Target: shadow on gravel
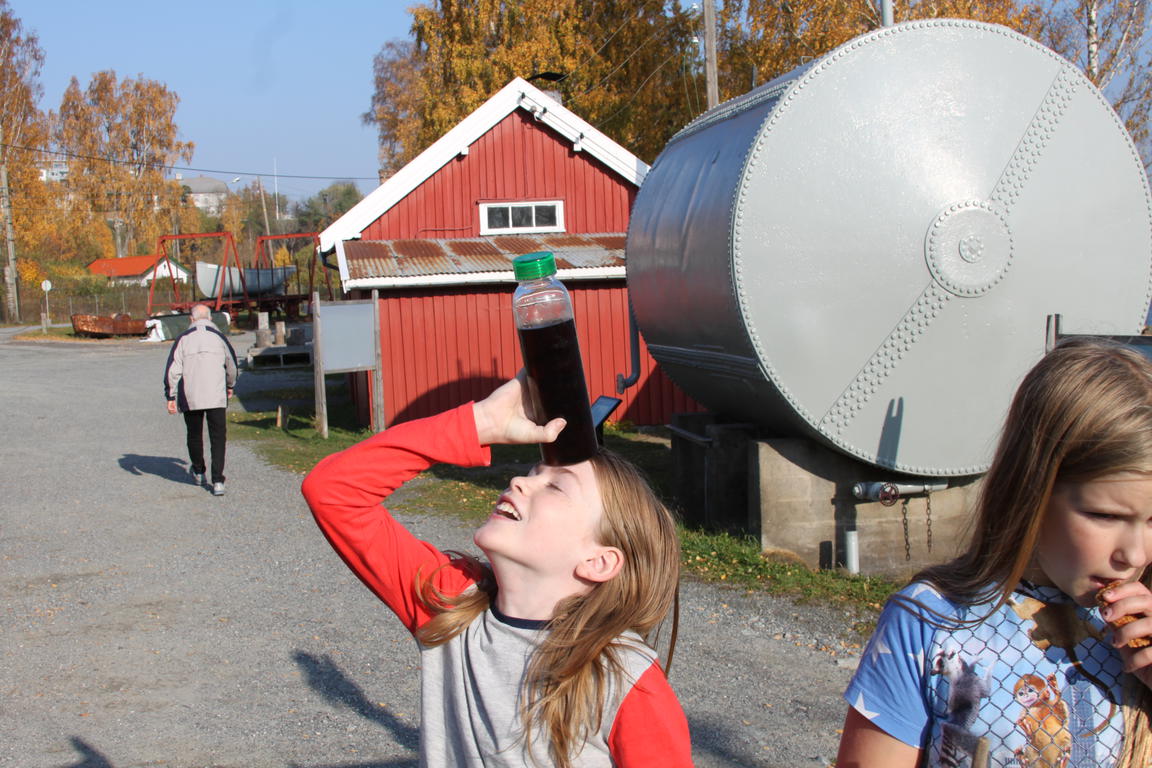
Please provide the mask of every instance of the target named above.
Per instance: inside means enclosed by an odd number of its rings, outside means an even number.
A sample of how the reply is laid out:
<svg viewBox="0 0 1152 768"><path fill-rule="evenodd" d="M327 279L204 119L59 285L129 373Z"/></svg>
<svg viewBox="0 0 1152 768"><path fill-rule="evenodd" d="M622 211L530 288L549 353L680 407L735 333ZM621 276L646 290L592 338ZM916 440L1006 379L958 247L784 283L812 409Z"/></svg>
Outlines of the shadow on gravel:
<svg viewBox="0 0 1152 768"><path fill-rule="evenodd" d="M741 734L728 721L721 721L713 717L701 717L688 715L688 719L693 748L697 752L705 752L723 760L727 763L740 766L766 766L755 753L755 747L749 744L747 736Z"/></svg>
<svg viewBox="0 0 1152 768"><path fill-rule="evenodd" d="M419 768L420 763L418 759L412 759L402 758L402 759L361 763L345 763L333 764L311 765L306 766L302 764L290 763L287 768Z"/></svg>
<svg viewBox="0 0 1152 768"><path fill-rule="evenodd" d="M419 729L405 723L398 719L385 708L374 703L367 698L360 687L350 680L327 655L319 656L297 650L293 655L294 660L304 672L309 686L331 703L350 709L364 718L388 729L404 748L419 751ZM408 762L371 763L388 768L411 765L418 766L418 761Z"/></svg>
<svg viewBox="0 0 1152 768"><path fill-rule="evenodd" d="M152 456L145 456L133 454L125 454L117 461L122 469L135 475L151 474L166 479L179 482L191 483L191 477L185 460L170 457Z"/></svg>
<svg viewBox="0 0 1152 768"><path fill-rule="evenodd" d="M79 754L81 758L80 762L71 763L63 768L114 768L113 764L98 751L82 739L78 737L72 736L70 740L74 748Z"/></svg>
<svg viewBox="0 0 1152 768"><path fill-rule="evenodd" d="M302 764L290 763L287 768L419 768L419 759L413 759L401 758L403 759L361 763L348 763L313 765L306 766Z"/></svg>

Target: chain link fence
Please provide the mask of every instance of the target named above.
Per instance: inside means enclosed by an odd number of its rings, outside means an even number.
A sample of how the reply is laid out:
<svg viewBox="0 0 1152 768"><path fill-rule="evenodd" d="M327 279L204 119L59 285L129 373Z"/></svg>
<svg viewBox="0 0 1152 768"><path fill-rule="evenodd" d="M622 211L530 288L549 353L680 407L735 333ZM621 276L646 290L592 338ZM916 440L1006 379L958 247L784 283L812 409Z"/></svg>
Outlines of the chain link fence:
<svg viewBox="0 0 1152 768"><path fill-rule="evenodd" d="M941 740L933 746L928 765L963 768L1095 768L1116 765L1125 739L1134 737L1125 721L1130 715L1123 706L1125 682L1102 630L1082 618L1072 603L1045 603L1017 594L1010 603L1012 612L1035 623L1029 634L1020 633L1017 621L994 618L981 626L956 630L930 663L933 683L945 685L940 702L946 701L948 711L937 713L943 722Z"/></svg>
<svg viewBox="0 0 1152 768"><path fill-rule="evenodd" d="M148 317L149 286L125 285L55 285L46 294L39 285L20 284L18 293L20 314L19 323L26 325L40 325L42 312L47 312L51 324L68 324L73 314L109 315L121 313L137 318ZM169 304L177 300L170 284L160 282L156 286L152 298L154 311L161 311ZM18 321L10 315L7 295L0 295L0 309L4 322L11 324ZM186 301L190 299L189 288L183 285L179 299Z"/></svg>

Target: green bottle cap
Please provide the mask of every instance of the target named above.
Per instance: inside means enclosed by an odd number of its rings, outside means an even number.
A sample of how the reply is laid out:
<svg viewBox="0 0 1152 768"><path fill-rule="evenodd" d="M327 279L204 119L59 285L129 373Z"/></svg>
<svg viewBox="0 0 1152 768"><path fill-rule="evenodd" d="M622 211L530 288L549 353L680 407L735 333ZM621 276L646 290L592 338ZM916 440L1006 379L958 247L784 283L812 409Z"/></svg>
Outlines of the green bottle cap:
<svg viewBox="0 0 1152 768"><path fill-rule="evenodd" d="M536 252L518 256L513 259L514 275L517 281L533 280L555 274L556 268L553 253L549 252Z"/></svg>

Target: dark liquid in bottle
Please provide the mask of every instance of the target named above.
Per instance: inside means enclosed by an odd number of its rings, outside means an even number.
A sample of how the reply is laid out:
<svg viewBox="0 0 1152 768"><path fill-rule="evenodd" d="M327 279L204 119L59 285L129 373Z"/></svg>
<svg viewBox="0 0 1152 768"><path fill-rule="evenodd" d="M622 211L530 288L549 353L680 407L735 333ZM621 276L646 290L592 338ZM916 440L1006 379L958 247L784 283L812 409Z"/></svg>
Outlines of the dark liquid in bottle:
<svg viewBox="0 0 1152 768"><path fill-rule="evenodd" d="M528 392L534 418L541 425L554 418L562 417L568 422L555 442L540 444L544 464L561 465L577 463L591 458L598 449L583 371L574 320L567 320L552 325L518 331L528 380Z"/></svg>

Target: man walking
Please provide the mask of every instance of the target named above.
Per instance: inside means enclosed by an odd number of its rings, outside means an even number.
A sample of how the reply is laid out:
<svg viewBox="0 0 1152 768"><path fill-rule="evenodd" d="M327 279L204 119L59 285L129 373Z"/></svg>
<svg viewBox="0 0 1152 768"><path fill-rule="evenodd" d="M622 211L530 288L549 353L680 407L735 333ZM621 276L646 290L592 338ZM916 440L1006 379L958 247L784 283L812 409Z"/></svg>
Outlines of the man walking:
<svg viewBox="0 0 1152 768"><path fill-rule="evenodd" d="M196 485L203 485L205 480L203 424L207 420L212 462L212 494L219 497L225 494L224 472L227 400L232 397L237 373L237 364L235 352L225 336L212 323L210 309L206 304L197 304L191 310L190 327L174 341L165 369L164 384L168 413L175 414L178 410L184 414L191 471Z"/></svg>

